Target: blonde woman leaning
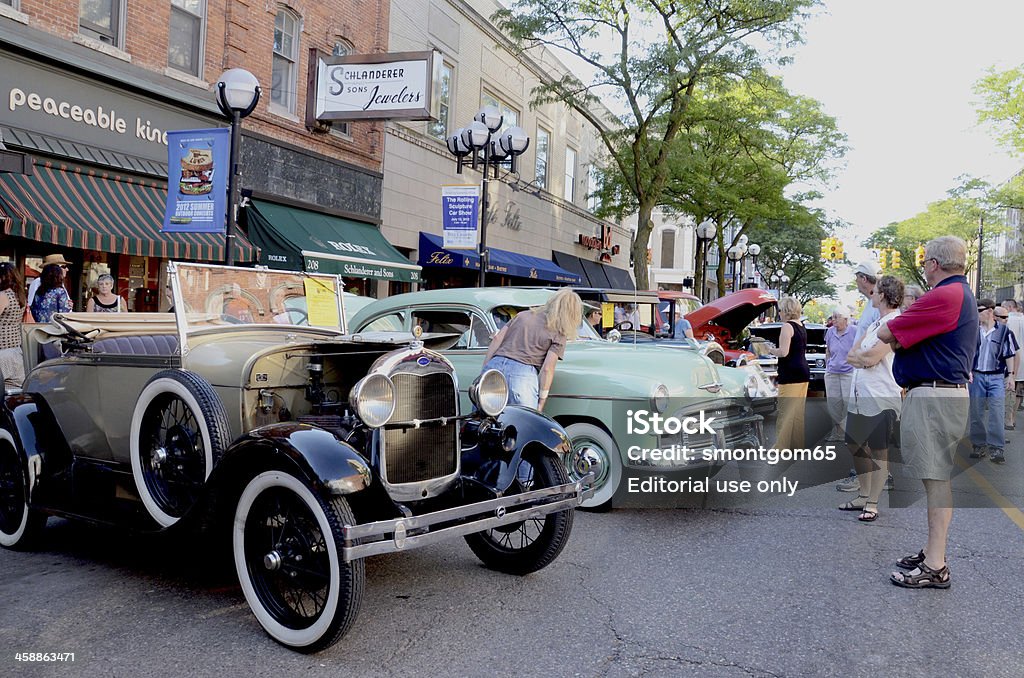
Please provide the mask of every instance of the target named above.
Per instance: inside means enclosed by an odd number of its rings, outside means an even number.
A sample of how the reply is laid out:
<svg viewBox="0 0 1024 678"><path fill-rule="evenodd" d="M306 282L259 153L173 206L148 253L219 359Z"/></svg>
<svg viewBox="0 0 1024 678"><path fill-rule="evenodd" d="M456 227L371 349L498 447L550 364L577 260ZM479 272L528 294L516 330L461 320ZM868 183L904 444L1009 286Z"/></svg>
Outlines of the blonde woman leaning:
<svg viewBox="0 0 1024 678"><path fill-rule="evenodd" d="M804 410L810 373L806 358L807 332L801 320L802 305L794 297L784 297L779 303L779 311L783 324L780 331L778 346L769 348L770 353L778 357L778 392L779 402L776 427L777 436L773 447L777 449L792 449L804 447Z"/></svg>
<svg viewBox="0 0 1024 678"><path fill-rule="evenodd" d="M496 334L489 347L483 369L497 369L506 377L509 389L509 403L531 407L542 412L552 382L557 361L563 358L567 341L575 339L582 320L583 305L580 297L569 288L563 288L549 298L544 306L521 312Z"/></svg>

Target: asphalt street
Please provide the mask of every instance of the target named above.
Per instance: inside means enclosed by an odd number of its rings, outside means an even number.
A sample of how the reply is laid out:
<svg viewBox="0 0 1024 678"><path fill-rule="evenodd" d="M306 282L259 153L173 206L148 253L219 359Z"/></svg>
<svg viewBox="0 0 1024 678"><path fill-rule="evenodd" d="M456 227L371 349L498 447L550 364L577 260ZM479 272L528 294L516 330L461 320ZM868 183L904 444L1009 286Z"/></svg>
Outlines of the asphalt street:
<svg viewBox="0 0 1024 678"><path fill-rule="evenodd" d="M562 556L544 571L519 579L485 570L461 540L367 562L367 591L356 627L332 649L310 657L287 651L265 636L245 604L229 563L217 561L189 537L139 537L116 530L52 520L41 550L25 554L0 550L0 675L55 676L449 676L1022 676L1021 620L1024 616L1024 432L1011 434L1007 463L1000 468L985 460L962 474L962 481L997 507L962 510L955 515L950 544L951 590L909 591L889 585L894 559L917 551L924 543L925 511L919 506L890 510L883 499L879 521L866 525L834 507L849 496L825 485L805 490L798 504L780 498L769 506L713 510L616 510L609 513L578 513L571 542ZM16 652L74 652L74 662L31 664L14 660Z"/></svg>

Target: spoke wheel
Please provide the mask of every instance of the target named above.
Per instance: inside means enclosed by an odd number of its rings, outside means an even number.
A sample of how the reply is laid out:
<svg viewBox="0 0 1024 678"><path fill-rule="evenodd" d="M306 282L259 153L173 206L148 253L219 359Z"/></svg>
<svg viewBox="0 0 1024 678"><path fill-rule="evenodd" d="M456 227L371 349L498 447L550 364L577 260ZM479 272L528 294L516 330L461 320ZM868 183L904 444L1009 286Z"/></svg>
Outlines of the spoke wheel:
<svg viewBox="0 0 1024 678"><path fill-rule="evenodd" d="M139 397L132 420L131 441L131 459L133 472L140 498L153 519L163 527L173 526L195 505L203 492L206 480L229 442L229 430L223 405L210 384L196 374L183 370L166 370L157 374L147 383Z"/></svg>
<svg viewBox="0 0 1024 678"><path fill-rule="evenodd" d="M356 523L347 504L342 497L327 501L316 496L300 479L282 471L268 471L257 476L248 484L239 501L235 516L233 540L236 568L246 599L260 623L270 636L282 644L303 652L313 652L332 645L349 629L358 611L365 577L363 561L343 562L340 557L341 526Z"/></svg>
<svg viewBox="0 0 1024 678"><path fill-rule="evenodd" d="M563 549L571 532L574 514L572 510L566 510L469 535L465 538L473 552L490 568L510 574L523 575L539 570L551 563ZM567 475L561 461L548 454L540 453L525 453L521 461L513 485L506 494L513 494L568 483Z"/></svg>
<svg viewBox="0 0 1024 678"><path fill-rule="evenodd" d="M621 481L622 463L618 448L611 436L601 428L589 423L576 423L565 427L572 443L571 457L563 459L571 481L576 481L588 473L594 473L594 495L582 504L583 508L606 510L612 508L612 501Z"/></svg>
<svg viewBox="0 0 1024 678"><path fill-rule="evenodd" d="M15 549L28 548L45 527L47 517L30 508L28 500L28 489L26 473L21 455L17 451L13 437L7 430L0 430L0 546Z"/></svg>

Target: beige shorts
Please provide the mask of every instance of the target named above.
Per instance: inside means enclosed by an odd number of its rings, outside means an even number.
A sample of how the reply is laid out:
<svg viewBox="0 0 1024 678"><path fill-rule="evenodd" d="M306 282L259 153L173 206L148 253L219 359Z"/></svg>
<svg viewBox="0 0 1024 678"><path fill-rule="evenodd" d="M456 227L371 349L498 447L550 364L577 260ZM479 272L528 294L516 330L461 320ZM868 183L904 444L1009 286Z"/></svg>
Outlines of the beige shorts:
<svg viewBox="0 0 1024 678"><path fill-rule="evenodd" d="M903 406L900 423L902 458L912 476L920 479L939 480L950 480L953 469L955 453L966 434L969 417L969 399L967 388L941 388L922 386L909 390Z"/></svg>

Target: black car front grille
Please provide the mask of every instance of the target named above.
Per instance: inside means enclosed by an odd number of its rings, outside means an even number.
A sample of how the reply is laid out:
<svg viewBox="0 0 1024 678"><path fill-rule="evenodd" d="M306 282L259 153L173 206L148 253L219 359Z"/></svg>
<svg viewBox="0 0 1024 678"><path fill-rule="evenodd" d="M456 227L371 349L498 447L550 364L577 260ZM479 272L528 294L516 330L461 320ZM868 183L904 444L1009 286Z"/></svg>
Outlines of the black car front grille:
<svg viewBox="0 0 1024 678"><path fill-rule="evenodd" d="M390 484L415 483L451 475L456 471L459 457L458 422L453 420L443 424L432 422L413 428L406 425L415 420L426 420L457 416L457 394L452 376L446 372L435 372L426 374L400 373L391 375L396 393L396 404L392 422L384 431L384 456L386 480Z"/></svg>

